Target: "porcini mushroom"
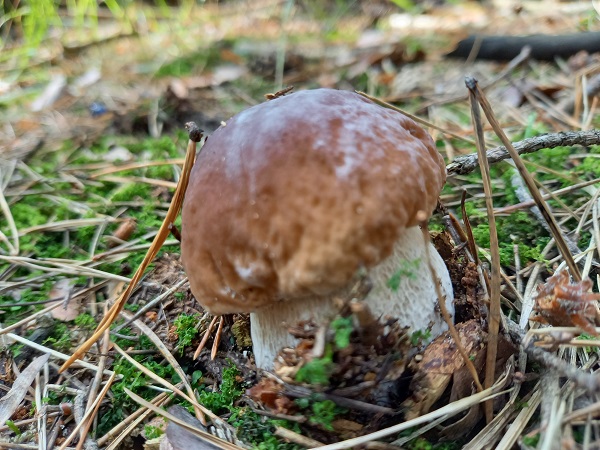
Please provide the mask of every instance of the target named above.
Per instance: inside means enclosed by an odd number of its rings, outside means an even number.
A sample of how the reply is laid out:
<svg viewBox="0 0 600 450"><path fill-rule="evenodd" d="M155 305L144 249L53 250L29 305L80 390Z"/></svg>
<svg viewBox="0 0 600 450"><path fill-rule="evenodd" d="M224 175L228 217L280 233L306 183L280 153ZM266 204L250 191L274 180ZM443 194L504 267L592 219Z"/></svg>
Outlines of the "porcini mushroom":
<svg viewBox="0 0 600 450"><path fill-rule="evenodd" d="M412 120L397 112L381 107L353 92L323 89L298 92L260 104L238 114L225 123L208 138L193 168L182 211L182 260L194 296L209 311L215 314L251 312L251 330L255 359L258 367L270 369L277 352L295 342L286 329L301 320L313 319L320 321L332 318L336 311L331 299L349 289L361 269L366 270L374 285L365 301L374 315L396 318L401 325L417 330L430 330L432 339L447 328L439 312L435 285L427 265L424 240L418 225L417 215L423 211L430 216L445 180L445 165L430 136ZM453 313L451 282L443 260L431 245L431 259L448 309ZM389 280L400 275L399 286Z"/></svg>

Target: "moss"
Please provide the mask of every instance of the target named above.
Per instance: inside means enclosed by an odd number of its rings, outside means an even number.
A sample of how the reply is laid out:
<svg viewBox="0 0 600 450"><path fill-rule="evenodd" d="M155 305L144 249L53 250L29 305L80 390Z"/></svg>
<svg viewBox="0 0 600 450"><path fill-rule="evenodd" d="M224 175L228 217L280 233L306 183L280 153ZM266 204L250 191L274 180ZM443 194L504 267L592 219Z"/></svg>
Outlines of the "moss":
<svg viewBox="0 0 600 450"><path fill-rule="evenodd" d="M129 183L118 188L112 195L110 199L113 202L141 201L145 201L152 197L151 196L152 186L148 184L144 183Z"/></svg>
<svg viewBox="0 0 600 450"><path fill-rule="evenodd" d="M31 197L24 201L17 203L11 206L11 212L15 223L19 225L19 228L26 228L44 224L48 222L50 216L47 206L41 205L35 206L29 203L32 199Z"/></svg>
<svg viewBox="0 0 600 450"><path fill-rule="evenodd" d="M301 432L297 424L293 425L289 422L281 420L274 420L257 414L247 408L236 408L229 419L228 422L235 427L238 437L244 442L250 445L256 450L300 450L304 448L296 444L285 442L274 435L276 425L292 429L297 432Z"/></svg>
<svg viewBox="0 0 600 450"><path fill-rule="evenodd" d="M197 334L198 330L196 326L199 320L198 315L193 315L181 314L174 320L175 331L178 336L178 344L180 347L180 351L183 355L184 348L190 345Z"/></svg>
<svg viewBox="0 0 600 450"><path fill-rule="evenodd" d="M200 70L204 70L212 68L221 60L220 51L221 46L215 45L211 45L210 47L202 49L192 54L183 56L165 64L156 71L155 76L158 77L179 77L191 74Z"/></svg>
<svg viewBox="0 0 600 450"><path fill-rule="evenodd" d="M232 410L235 401L239 399L243 392L240 383L239 377L240 373L232 362L228 367L224 368L222 374L222 380L219 391L214 392L205 390L200 393L199 399L201 404L217 414Z"/></svg>
<svg viewBox="0 0 600 450"><path fill-rule="evenodd" d="M169 165L161 165L157 166L149 167L146 172L145 176L149 178L167 180L173 180L173 168Z"/></svg>

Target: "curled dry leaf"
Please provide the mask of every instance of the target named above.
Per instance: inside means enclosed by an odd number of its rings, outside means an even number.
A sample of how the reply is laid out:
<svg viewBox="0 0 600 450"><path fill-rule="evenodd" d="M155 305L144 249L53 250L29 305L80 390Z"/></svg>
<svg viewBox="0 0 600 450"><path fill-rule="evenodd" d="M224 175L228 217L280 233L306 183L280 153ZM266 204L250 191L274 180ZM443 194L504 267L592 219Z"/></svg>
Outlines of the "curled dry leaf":
<svg viewBox="0 0 600 450"><path fill-rule="evenodd" d="M288 415L294 413L296 408L293 401L281 393L284 387L271 379L263 378L258 384L247 390L246 394L251 398L262 405L279 413Z"/></svg>
<svg viewBox="0 0 600 450"><path fill-rule="evenodd" d="M426 348L418 365L417 371L410 385L411 396L403 404L407 411L405 415L406 420L410 420L428 412L432 406L442 395L452 379L454 374L466 364L448 331L437 338ZM478 321L472 320L457 325L456 329L466 351L474 358L484 344L485 334Z"/></svg>
<svg viewBox="0 0 600 450"><path fill-rule="evenodd" d="M543 284L538 286L538 291L535 298L535 305L534 310L538 315L531 317L530 320L546 323L555 326L576 326L595 337L599 334L595 331L596 302L600 300L600 294L589 292L592 286L592 282L589 278L578 282L571 282L568 274L565 270L556 273Z"/></svg>

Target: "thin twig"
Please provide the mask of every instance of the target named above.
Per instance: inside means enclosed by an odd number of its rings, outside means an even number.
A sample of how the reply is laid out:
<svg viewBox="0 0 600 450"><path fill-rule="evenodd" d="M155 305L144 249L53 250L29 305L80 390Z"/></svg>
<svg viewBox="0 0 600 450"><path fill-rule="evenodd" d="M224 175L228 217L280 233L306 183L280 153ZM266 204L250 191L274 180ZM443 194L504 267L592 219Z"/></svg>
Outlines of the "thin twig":
<svg viewBox="0 0 600 450"><path fill-rule="evenodd" d="M478 157L483 184L489 229L491 260L491 274L489 300L488 335L488 341L486 359L486 367L484 385L487 389L494 384L496 359L498 347L498 336L500 325L501 308L500 293L501 278L500 273L500 258L498 237L492 199L492 188L488 161L485 157L485 140L480 112L481 92L477 90L475 79L467 77L466 83L470 95L471 111L477 145ZM488 401L485 405L485 412L487 423L490 423L493 418L493 403Z"/></svg>
<svg viewBox="0 0 600 450"><path fill-rule="evenodd" d="M217 319L218 321L219 316L214 316L208 326L204 333L203 337L195 352L193 356L193 360L196 360L199 356L201 352L204 348L211 334L213 328L216 323Z"/></svg>
<svg viewBox="0 0 600 450"><path fill-rule="evenodd" d="M516 153L520 155L534 152L542 149L579 145L586 147L600 144L600 130L590 130L588 131L571 131L545 134L516 142L512 145ZM446 168L448 175L461 175L470 173L478 168L478 153L471 154L457 157L452 163L448 164ZM496 163L511 157L505 143L505 145L490 149L486 151L488 162L491 164Z"/></svg>
<svg viewBox="0 0 600 450"><path fill-rule="evenodd" d="M524 180L531 194L549 226L551 230L557 246L569 269L571 275L575 281L581 281L581 276L579 270L567 245L562 235L562 232L556 220L549 210L547 203L544 201L535 183L534 179L527 169L518 152L512 144L502 129L494 114L490 104L474 78L468 76L467 81L468 88L473 90L488 120L495 132L502 142ZM596 131L597 138L600 138L600 131Z"/></svg>

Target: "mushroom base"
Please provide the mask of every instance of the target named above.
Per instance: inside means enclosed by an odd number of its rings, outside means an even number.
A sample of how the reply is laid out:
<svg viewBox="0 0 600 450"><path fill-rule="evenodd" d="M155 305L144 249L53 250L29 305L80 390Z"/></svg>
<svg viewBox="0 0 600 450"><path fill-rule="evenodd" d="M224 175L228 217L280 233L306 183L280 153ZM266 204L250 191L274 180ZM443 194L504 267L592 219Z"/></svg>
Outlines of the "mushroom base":
<svg viewBox="0 0 600 450"><path fill-rule="evenodd" d="M406 229L395 245L392 254L367 272L374 286L364 300L373 315L381 318L388 317L397 319L401 326L409 327L413 331L429 331L432 340L448 329L440 313L436 289L427 264L426 248L419 226ZM304 320L313 320L317 323L332 320L338 312L332 298L344 296L344 291L340 290L327 297L313 297L281 302L261 309L250 315L254 356L258 367L267 370L272 370L275 357L282 348L296 346L297 340L288 333L288 327ZM452 284L445 264L435 248L429 243L431 261L448 310L453 317L454 313Z"/></svg>

